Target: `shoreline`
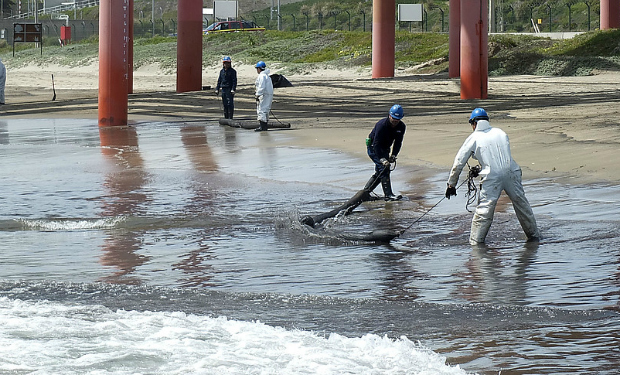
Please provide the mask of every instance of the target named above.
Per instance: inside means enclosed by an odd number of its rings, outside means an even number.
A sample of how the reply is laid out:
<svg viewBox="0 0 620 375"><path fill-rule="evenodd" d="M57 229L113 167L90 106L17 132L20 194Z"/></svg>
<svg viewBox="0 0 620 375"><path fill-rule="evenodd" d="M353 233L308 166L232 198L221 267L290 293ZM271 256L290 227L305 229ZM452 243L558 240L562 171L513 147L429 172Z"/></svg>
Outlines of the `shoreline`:
<svg viewBox="0 0 620 375"><path fill-rule="evenodd" d="M490 114L491 124L504 130L510 138L513 157L523 169L524 179L547 178L555 182L577 184L620 182L620 172L616 172L616 162L620 153L620 72L604 72L596 76L578 77L503 76L489 78L489 98L484 100L460 100L459 80L439 75L410 75L400 70L394 78L371 80L366 70L317 70L310 74L284 75L295 86L287 88L276 88L272 110L278 120L289 122L296 131L291 133L291 145L302 147L316 147L338 150L363 159L367 158L364 140L376 122L385 116L393 103L404 106L407 131L398 161L406 165L426 167L448 172L456 152L471 131L466 121L472 109L482 105ZM7 67L6 104L0 108L0 115L5 118L97 118L97 64L75 68L55 66L31 66L13 70ZM193 121L218 122L220 99L210 90L176 94L175 89L176 75L163 73L155 66L147 66L134 71L134 94L129 95L129 121ZM239 83L235 100L235 118L255 118L253 94L255 74L249 66L236 67L238 71ZM215 86L219 67L208 67L203 70L202 86ZM51 73L53 74L57 99L52 101Z"/></svg>

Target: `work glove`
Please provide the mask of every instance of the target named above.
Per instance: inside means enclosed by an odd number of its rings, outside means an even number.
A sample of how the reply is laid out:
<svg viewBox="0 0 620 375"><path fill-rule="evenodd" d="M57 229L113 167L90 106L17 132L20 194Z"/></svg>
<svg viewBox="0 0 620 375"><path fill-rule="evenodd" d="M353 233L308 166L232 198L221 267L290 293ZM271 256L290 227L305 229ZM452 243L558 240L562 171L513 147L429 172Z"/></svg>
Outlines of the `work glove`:
<svg viewBox="0 0 620 375"><path fill-rule="evenodd" d="M215 92L216 96L219 96L219 89L216 89Z"/></svg>
<svg viewBox="0 0 620 375"><path fill-rule="evenodd" d="M457 195L455 187L452 187L448 185L448 186L445 193L445 197L448 199L450 199L451 196L455 196Z"/></svg>
<svg viewBox="0 0 620 375"><path fill-rule="evenodd" d="M259 102L260 102L260 96L256 95L258 96L255 96L256 101Z"/></svg>
<svg viewBox="0 0 620 375"><path fill-rule="evenodd" d="M381 158L380 161L381 164L386 167L389 167L390 163L388 160L389 159Z"/></svg>
<svg viewBox="0 0 620 375"><path fill-rule="evenodd" d="M394 155L390 155L388 160L391 164L392 163L396 162L397 157Z"/></svg>
<svg viewBox="0 0 620 375"><path fill-rule="evenodd" d="M235 91L233 90L231 90L231 95L234 96L235 95Z"/></svg>

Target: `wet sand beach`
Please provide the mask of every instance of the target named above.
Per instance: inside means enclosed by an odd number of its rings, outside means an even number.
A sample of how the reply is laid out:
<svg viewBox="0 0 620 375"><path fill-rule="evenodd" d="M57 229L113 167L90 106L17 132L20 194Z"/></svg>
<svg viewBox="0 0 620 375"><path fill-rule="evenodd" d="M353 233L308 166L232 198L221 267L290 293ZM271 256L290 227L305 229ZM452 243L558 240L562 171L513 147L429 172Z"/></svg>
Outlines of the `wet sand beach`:
<svg viewBox="0 0 620 375"><path fill-rule="evenodd" d="M82 373L219 374L393 373L478 374L617 374L619 357L620 237L618 185L620 72L607 72L587 77L491 77L488 100L460 100L458 81L441 74L427 77L400 69L392 79L371 80L369 70L317 71L285 76L295 86L276 89L272 121L290 122L292 128L261 133L218 125L221 103L212 90L176 94L175 77L151 65L135 72L134 92L129 97L129 127L99 129L97 125L97 65L81 67L37 66L13 69L7 61L6 105L0 107L1 194L0 199L0 241L3 245L0 284L0 372ZM524 168L524 186L543 236L541 243L527 242L508 199L500 199L486 245L470 246L468 240L471 213L466 211L465 187L449 201L444 199L445 184L455 153L471 131L467 121L472 108L485 106L493 124L508 132L515 160ZM397 202L365 201L352 214L327 220L315 229L299 223L301 215L327 212L358 192L373 171L363 140L394 102L404 106L407 133L392 179L394 190L407 198ZM254 82L257 73L251 66L240 66L235 119L255 119ZM407 229L390 243L348 240L343 235ZM219 66L204 68L202 86L214 86ZM51 74L55 80L56 100L52 101Z"/></svg>
<svg viewBox="0 0 620 375"><path fill-rule="evenodd" d="M271 121L291 122L291 143L296 145L329 148L366 159L364 140L376 121L385 116L390 106L397 102L405 108L405 119L408 129L398 163L448 171L457 150L472 129L466 124L470 111L477 106L483 106L491 116L491 125L502 128L510 137L513 155L524 171L524 179L544 177L560 182L584 183L620 181L620 174L615 167L619 156L620 130L620 72L602 72L598 75L578 77L507 76L490 78L488 100L460 100L459 79L450 79L445 75L413 75L404 70L396 70L394 79L370 79L370 69L356 70L318 70L296 75L285 75L294 87L276 88ZM76 68L57 66L32 66L15 70L8 66L7 103L0 110L2 117L27 118L97 118L97 64ZM195 122L218 121L212 113L219 113L220 101L211 90L176 94L175 89L175 74L164 74L157 66L146 66L134 73L134 93L129 96L129 121L166 120ZM252 66L236 66L239 84L235 102L235 119L255 119L253 90L256 73ZM215 86L219 66L210 66L203 70L203 86ZM57 99L52 102L51 74L54 74ZM278 73L278 67L272 67L272 73Z"/></svg>

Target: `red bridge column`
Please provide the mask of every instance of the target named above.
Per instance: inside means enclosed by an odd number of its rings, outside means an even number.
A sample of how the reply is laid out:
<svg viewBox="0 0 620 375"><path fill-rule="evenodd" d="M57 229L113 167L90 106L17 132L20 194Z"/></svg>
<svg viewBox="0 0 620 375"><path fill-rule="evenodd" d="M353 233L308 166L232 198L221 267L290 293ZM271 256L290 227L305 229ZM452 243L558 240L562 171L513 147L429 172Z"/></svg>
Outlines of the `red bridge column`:
<svg viewBox="0 0 620 375"><path fill-rule="evenodd" d="M177 92L198 91L202 89L202 12L203 0L178 0L178 20L177 43Z"/></svg>
<svg viewBox="0 0 620 375"><path fill-rule="evenodd" d="M99 126L120 126L127 125L128 103L128 41L129 0L101 0L99 11L99 77L98 118Z"/></svg>
<svg viewBox="0 0 620 375"><path fill-rule="evenodd" d="M449 78L455 78L460 76L460 0L450 0L449 3L449 71Z"/></svg>
<svg viewBox="0 0 620 375"><path fill-rule="evenodd" d="M377 78L394 77L395 59L395 0L373 0L373 7L372 42L372 78Z"/></svg>
<svg viewBox="0 0 620 375"><path fill-rule="evenodd" d="M620 28L620 0L600 0L600 29L602 30L616 28Z"/></svg>
<svg viewBox="0 0 620 375"><path fill-rule="evenodd" d="M128 0L129 5L129 9L128 14L129 14L128 29L128 93L131 94L133 93L133 72L134 64L133 60L134 34L134 17L133 13L134 9L134 0Z"/></svg>
<svg viewBox="0 0 620 375"><path fill-rule="evenodd" d="M461 15L460 20L461 24L460 53L461 99L486 99L488 91L488 18L487 2L482 0L461 0Z"/></svg>

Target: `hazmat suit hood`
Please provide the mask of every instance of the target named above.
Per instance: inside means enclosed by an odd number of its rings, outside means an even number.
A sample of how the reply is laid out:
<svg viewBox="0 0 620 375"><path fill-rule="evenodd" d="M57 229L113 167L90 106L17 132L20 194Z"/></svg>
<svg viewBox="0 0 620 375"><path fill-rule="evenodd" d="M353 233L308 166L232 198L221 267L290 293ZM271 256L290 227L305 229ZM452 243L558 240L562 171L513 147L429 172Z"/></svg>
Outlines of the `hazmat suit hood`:
<svg viewBox="0 0 620 375"><path fill-rule="evenodd" d="M491 128L490 123L488 120L478 120L477 123L475 131L485 131Z"/></svg>

